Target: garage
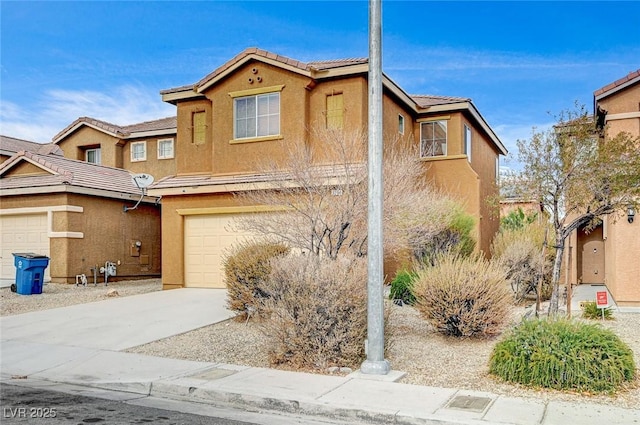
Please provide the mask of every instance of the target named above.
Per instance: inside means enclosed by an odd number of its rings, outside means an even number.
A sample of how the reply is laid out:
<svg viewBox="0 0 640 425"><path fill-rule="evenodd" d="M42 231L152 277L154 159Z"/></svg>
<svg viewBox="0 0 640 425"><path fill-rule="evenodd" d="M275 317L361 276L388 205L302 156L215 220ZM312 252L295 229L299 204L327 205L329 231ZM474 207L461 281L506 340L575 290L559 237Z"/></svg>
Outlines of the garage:
<svg viewBox="0 0 640 425"><path fill-rule="evenodd" d="M245 232L239 232L232 229L234 221L240 214L214 214L210 215L190 215L184 217L185 239L184 243L185 267L185 287L215 288L225 288L224 279L223 256L228 249L241 240L251 237L252 234Z"/></svg>
<svg viewBox="0 0 640 425"><path fill-rule="evenodd" d="M16 276L13 253L22 253L31 252L43 255L50 256L49 239L47 231L48 227L47 213L41 214L11 215L4 215L0 216L0 231L2 243L0 269L0 278L3 280L10 280L14 281ZM45 271L45 282L50 281L49 266Z"/></svg>

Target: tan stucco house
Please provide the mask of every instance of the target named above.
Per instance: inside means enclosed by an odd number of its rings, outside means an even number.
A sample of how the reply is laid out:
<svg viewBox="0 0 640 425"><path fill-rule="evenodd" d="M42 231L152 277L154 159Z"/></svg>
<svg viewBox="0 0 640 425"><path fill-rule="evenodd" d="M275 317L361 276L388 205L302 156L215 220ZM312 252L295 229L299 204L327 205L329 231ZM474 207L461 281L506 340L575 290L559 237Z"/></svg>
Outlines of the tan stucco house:
<svg viewBox="0 0 640 425"><path fill-rule="evenodd" d="M53 137L53 144L57 145L64 153L64 157L111 167L125 169L134 173L147 173L158 179L176 173L175 139L176 135L176 117L170 117L128 125L119 125L88 117L80 117L73 122Z"/></svg>
<svg viewBox="0 0 640 425"><path fill-rule="evenodd" d="M53 146L54 153L39 153L34 150L51 149L48 145L31 146L33 151L20 150L0 165L0 235L2 240L0 270L0 279L11 281L16 278L13 253L32 252L50 257L49 267L45 270L45 281L74 283L77 276L84 274L92 284L96 273L98 282L104 283L104 275L99 271L107 262L115 264L116 276L106 276L109 280L159 277L161 272L160 240L160 209L157 198L142 195L141 190L134 184L131 173L123 169L108 167L63 157L57 146ZM11 149L16 140L2 136L2 146ZM131 209L139 202L137 208Z"/></svg>
<svg viewBox="0 0 640 425"><path fill-rule="evenodd" d="M579 228L572 236L566 264L569 281L574 285L581 284L605 284L618 307L640 306L640 218L633 207L631 211L621 211L621 215L616 217L605 217L602 224L589 233ZM599 89L594 92L594 109L596 124L603 130L602 137L613 137L621 132L626 132L635 137L640 136L640 70L637 70ZM637 153L640 155L640 145Z"/></svg>
<svg viewBox="0 0 640 425"><path fill-rule="evenodd" d="M238 238L226 226L235 218L261 207L239 207L234 193L264 178L255 164L262 158L278 159L284 144L304 144L320 152L322 147L311 129L324 128L351 130L366 129L368 118L367 59L347 59L305 63L256 48L248 48L195 83L161 91L162 100L176 106L175 173L156 182L149 190L150 194L162 197L162 234L163 284L166 289L185 286L202 287L222 287L221 253ZM416 160L423 163L426 177L461 200L476 220L475 236L480 250L487 253L499 225L498 213L486 200L498 194L496 182L500 155L506 154L506 149L470 99L455 97L410 95L384 75L383 124L384 140L401 140L400 146L417 149Z"/></svg>

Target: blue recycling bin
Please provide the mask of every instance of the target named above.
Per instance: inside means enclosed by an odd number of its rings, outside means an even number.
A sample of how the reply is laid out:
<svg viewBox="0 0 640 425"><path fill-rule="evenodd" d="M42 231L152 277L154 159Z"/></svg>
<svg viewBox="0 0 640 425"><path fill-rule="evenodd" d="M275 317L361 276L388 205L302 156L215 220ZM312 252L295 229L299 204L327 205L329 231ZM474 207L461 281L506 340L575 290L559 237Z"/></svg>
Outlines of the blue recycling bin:
<svg viewBox="0 0 640 425"><path fill-rule="evenodd" d="M44 272L49 263L49 257L42 255L31 253L13 253L14 257L14 264L16 268L16 292L22 295L41 294L43 288Z"/></svg>

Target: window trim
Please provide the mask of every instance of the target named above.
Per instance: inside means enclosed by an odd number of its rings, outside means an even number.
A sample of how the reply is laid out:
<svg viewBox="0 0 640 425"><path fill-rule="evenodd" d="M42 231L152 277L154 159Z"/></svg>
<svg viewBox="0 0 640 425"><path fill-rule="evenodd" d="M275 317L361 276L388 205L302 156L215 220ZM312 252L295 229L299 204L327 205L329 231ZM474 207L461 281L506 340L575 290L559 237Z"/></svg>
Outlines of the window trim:
<svg viewBox="0 0 640 425"><path fill-rule="evenodd" d="M325 128L332 130L342 130L344 127L344 96L342 91L335 91L337 92L327 93L325 97ZM329 109L329 105L330 99L338 99L337 96L340 96L342 104L340 108Z"/></svg>
<svg viewBox="0 0 640 425"><path fill-rule="evenodd" d="M271 87L270 88L246 90L229 93L229 94L233 99L233 118L232 122L233 126L233 138L231 142L240 143L255 141L271 140L275 138L282 138L281 133L282 128L281 127L282 122L281 117L281 91L284 85ZM278 94L278 110L277 114L278 118L278 132L273 134L258 135L258 101L260 97L269 96L274 94ZM237 101L246 98L254 98L256 103L256 110L255 125L256 135L245 137L238 137L237 132Z"/></svg>
<svg viewBox="0 0 640 425"><path fill-rule="evenodd" d="M449 142L448 131L448 119L431 119L427 120L420 121L419 154L421 158L429 158L448 157L448 146ZM445 138L443 152L442 154L434 155L424 155L422 150L423 136L423 124L436 124L438 123L444 123L445 131ZM431 140L432 143L435 140Z"/></svg>
<svg viewBox="0 0 640 425"><path fill-rule="evenodd" d="M168 159L173 159L175 156L175 143L174 138L165 138L161 139L157 139L157 159L161 160ZM171 154L169 155L162 155L161 153L162 151L161 146L162 142L168 142L170 141L171 143Z"/></svg>
<svg viewBox="0 0 640 425"><path fill-rule="evenodd" d="M130 145L130 160L132 163L135 162L141 162L146 161L147 157L147 145L146 141L138 141L136 142L131 142ZM141 158L134 158L134 146L136 146L137 145L142 145L143 147L143 157Z"/></svg>
<svg viewBox="0 0 640 425"><path fill-rule="evenodd" d="M404 115L400 114L398 114L398 130L399 134L404 135L405 133L405 123L406 121Z"/></svg>
<svg viewBox="0 0 640 425"><path fill-rule="evenodd" d="M471 163L472 159L472 131L471 127L464 123L463 128L463 146L464 152L463 152L467 157L469 162Z"/></svg>
<svg viewBox="0 0 640 425"><path fill-rule="evenodd" d="M95 148L91 148L85 149L85 162L94 164L99 165L101 165L101 147L97 147ZM98 156L98 162L95 162L89 161L88 155L89 157L89 152L97 152Z"/></svg>

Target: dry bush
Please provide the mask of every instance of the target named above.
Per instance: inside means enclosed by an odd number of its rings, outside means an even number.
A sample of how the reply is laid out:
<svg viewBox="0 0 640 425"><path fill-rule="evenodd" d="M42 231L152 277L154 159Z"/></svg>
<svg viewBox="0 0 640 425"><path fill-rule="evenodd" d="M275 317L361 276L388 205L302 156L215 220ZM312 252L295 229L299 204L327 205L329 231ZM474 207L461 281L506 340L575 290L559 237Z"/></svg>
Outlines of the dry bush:
<svg viewBox="0 0 640 425"><path fill-rule="evenodd" d="M437 331L446 335L461 337L489 337L500 333L509 318L511 306L511 297L503 270L500 266L479 257L462 257L450 255L445 255L439 258L435 266L428 266L417 271L417 277L412 288L416 299L416 307L422 315Z"/></svg>
<svg viewBox="0 0 640 425"><path fill-rule="evenodd" d="M227 307L236 313L238 318L245 318L252 314L262 315L262 299L268 296L264 289L264 284L271 272L270 259L288 254L289 250L285 245L265 242L244 241L233 248L229 253L224 256L223 263L225 271L225 282L227 289Z"/></svg>
<svg viewBox="0 0 640 425"><path fill-rule="evenodd" d="M268 181L270 189L258 188L237 194L243 204L268 206L285 210L283 214L252 215L239 222L240 229L275 238L294 249L334 259L341 255L367 255L367 174L366 163L367 151L366 134L360 130L355 132L324 130L312 133L323 148L320 153L301 143L284 146L284 159L279 162L269 162L257 165ZM403 255L427 243L437 234L446 229L451 220L452 211L458 208L453 200L432 188L424 177L424 164L419 161L417 153L396 141L386 141L384 155L384 241L386 254L390 256Z"/></svg>
<svg viewBox="0 0 640 425"><path fill-rule="evenodd" d="M543 225L535 224L529 224L521 228L509 230L504 229L497 235L492 245L492 258L505 268L516 302L522 301L529 295L539 295L541 299L548 299L551 291L550 283L553 257L553 251L543 249L545 229ZM539 283L541 293L537 294ZM548 246L554 244L547 241Z"/></svg>
<svg viewBox="0 0 640 425"><path fill-rule="evenodd" d="M275 365L283 364L296 369L324 369L332 366L356 368L364 358L364 342L367 331L366 272L366 261L361 258L348 259L344 257L334 260L325 257L304 255L300 256L292 255L272 261L273 270L266 289L272 296L265 300L265 307L269 313L269 320L263 323L263 330L270 339L270 361Z"/></svg>

